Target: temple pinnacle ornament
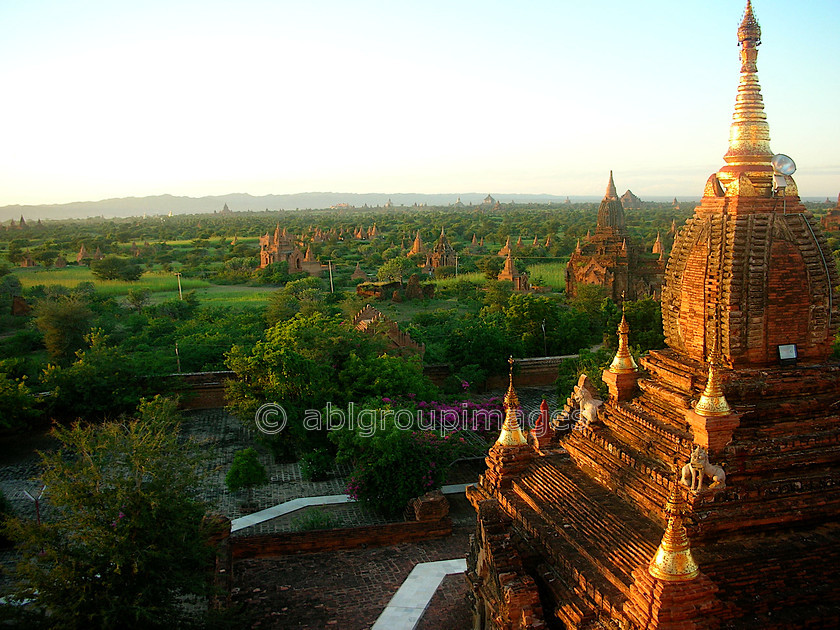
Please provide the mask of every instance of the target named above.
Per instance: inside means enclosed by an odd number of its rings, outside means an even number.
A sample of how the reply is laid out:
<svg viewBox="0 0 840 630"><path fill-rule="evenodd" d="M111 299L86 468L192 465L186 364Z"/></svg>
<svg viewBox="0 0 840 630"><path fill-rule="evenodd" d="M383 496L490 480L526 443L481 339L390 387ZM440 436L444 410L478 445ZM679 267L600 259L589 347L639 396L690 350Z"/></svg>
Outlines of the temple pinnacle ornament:
<svg viewBox="0 0 840 630"><path fill-rule="evenodd" d="M619 339L618 348L613 360L608 371L618 374L634 373L638 368L629 350L628 335L629 337L629 326L626 320L624 303L622 303L622 318L618 327L618 335Z"/></svg>
<svg viewBox="0 0 840 630"><path fill-rule="evenodd" d="M683 523L684 516L688 511L679 486L675 482L665 506L664 511L668 519L666 529L656 553L649 566L649 573L657 579L669 582L687 581L695 579L699 573L699 568L692 556L687 533Z"/></svg>
<svg viewBox="0 0 840 630"><path fill-rule="evenodd" d="M514 360L511 355L508 360L510 366L509 375L509 387L504 397L505 419L499 437L495 443L504 446L515 446L527 444L527 440L519 425L517 414L519 413L520 403L513 384L513 372Z"/></svg>

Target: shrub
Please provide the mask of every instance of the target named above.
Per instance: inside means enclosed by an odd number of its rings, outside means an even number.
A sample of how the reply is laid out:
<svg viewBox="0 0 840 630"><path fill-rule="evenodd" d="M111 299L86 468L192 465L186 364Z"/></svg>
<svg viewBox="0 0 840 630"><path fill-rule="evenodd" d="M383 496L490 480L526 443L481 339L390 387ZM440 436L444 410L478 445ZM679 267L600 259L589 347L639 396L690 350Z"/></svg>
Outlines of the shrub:
<svg viewBox="0 0 840 630"><path fill-rule="evenodd" d="M22 427L37 417L36 401L31 391L25 382L25 377L21 379L10 378L6 373L0 371L0 428L13 429Z"/></svg>
<svg viewBox="0 0 840 630"><path fill-rule="evenodd" d="M318 449L312 452L304 454L299 462L300 468L303 478L309 481L319 481L327 479L333 468L333 460L326 449Z"/></svg>
<svg viewBox="0 0 840 630"><path fill-rule="evenodd" d="M225 478L226 485L231 492L236 492L244 488L248 490L248 502L253 503L253 489L257 486L266 484L268 480L266 469L259 460L257 451L252 448L247 448L235 454L232 465Z"/></svg>
<svg viewBox="0 0 840 630"><path fill-rule="evenodd" d="M409 431L396 427L391 421L372 435L366 435L362 432L340 431L332 433L330 437L339 443L339 459L353 461L354 469L347 486L347 492L351 497L388 516L398 516L405 508L409 500L441 486L450 464L464 454L469 448L463 437L456 433L442 437L432 431Z"/></svg>
<svg viewBox="0 0 840 630"><path fill-rule="evenodd" d="M338 526L340 521L335 516L320 508L316 508L308 510L300 516L292 520L291 525L295 531L306 531L332 529Z"/></svg>

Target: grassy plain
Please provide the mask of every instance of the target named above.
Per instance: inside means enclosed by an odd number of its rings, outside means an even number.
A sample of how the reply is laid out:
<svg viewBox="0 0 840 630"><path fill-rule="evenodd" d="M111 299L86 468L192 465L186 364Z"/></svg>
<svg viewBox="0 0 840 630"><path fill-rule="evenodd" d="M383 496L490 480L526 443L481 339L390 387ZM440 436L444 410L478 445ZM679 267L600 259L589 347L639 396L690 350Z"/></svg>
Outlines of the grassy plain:
<svg viewBox="0 0 840 630"><path fill-rule="evenodd" d="M567 265L566 261L534 264L528 267L528 275L532 281L536 278L541 280L542 285L551 287L552 290L557 291L565 290L565 270Z"/></svg>
<svg viewBox="0 0 840 630"><path fill-rule="evenodd" d="M178 279L173 274L156 271L144 273L136 283L118 280L102 280L93 275L88 267L69 266L63 269L19 268L14 270L23 287L59 285L72 289L82 282L92 282L98 292L113 297L121 297L127 295L128 291L134 289L149 289L152 293L152 302L158 302L178 296ZM205 280L192 278L181 277L181 287L184 292L194 290L199 301L204 305L247 306L260 307L266 305L270 294L274 289L266 287L253 287L238 285L215 285Z"/></svg>

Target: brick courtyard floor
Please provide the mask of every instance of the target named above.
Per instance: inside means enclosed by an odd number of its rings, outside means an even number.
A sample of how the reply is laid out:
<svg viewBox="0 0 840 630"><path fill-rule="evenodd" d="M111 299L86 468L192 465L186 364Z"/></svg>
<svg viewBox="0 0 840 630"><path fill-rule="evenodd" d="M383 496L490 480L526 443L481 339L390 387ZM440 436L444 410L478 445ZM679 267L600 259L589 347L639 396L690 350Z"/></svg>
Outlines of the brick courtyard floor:
<svg viewBox="0 0 840 630"><path fill-rule="evenodd" d="M235 563L233 604L237 613L235 621L244 628L259 628L309 630L332 628L343 630L368 630L417 563L466 557L471 526L461 525L446 539L400 544L389 547L318 553L267 559L243 560ZM471 617L465 600L466 584L464 575L447 576L436 593L419 626L425 630L456 630L469 627Z"/></svg>

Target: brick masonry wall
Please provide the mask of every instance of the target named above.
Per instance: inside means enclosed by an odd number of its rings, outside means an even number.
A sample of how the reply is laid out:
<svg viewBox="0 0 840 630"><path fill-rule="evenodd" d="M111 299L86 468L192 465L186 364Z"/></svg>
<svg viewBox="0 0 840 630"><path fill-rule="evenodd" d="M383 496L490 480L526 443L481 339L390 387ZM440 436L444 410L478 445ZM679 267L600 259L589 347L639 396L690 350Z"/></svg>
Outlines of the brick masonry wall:
<svg viewBox="0 0 840 630"><path fill-rule="evenodd" d="M231 537L230 547L233 559L261 558L317 552L386 546L407 542L413 542L448 537L452 532L452 521L448 517L435 521L417 521L331 530L322 530L254 536Z"/></svg>

